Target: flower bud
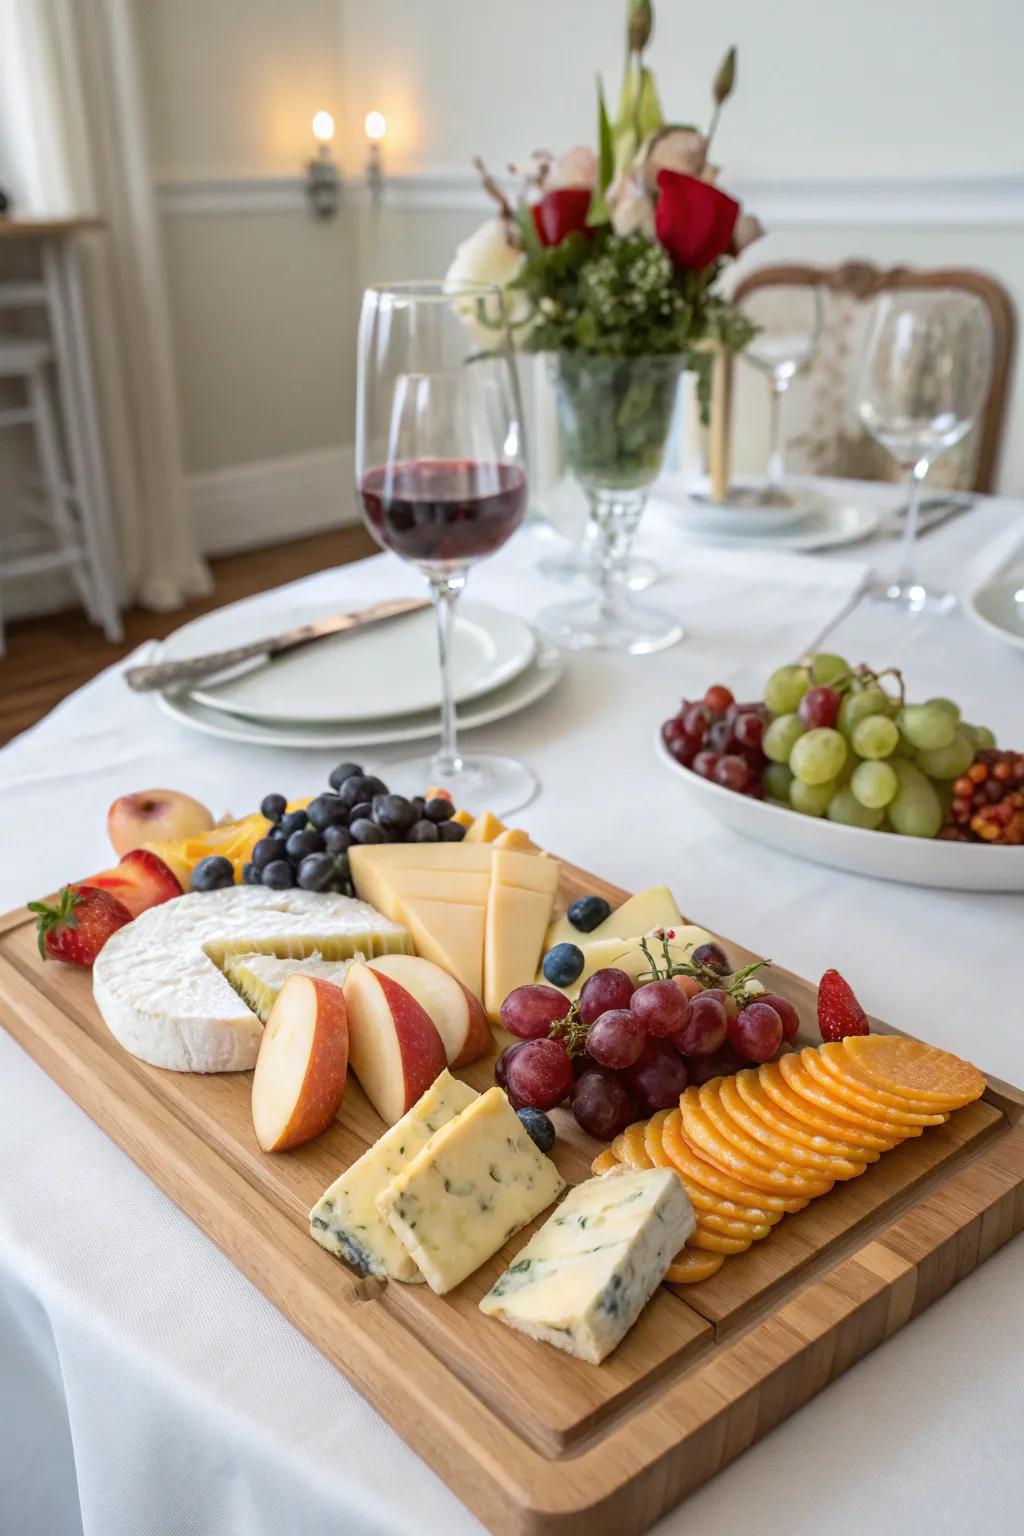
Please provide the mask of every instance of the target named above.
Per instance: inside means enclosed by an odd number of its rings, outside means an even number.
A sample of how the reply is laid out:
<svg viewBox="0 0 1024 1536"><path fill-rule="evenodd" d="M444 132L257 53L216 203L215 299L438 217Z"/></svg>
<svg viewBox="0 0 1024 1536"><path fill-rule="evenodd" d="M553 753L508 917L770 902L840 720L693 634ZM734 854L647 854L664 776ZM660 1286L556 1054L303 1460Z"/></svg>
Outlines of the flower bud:
<svg viewBox="0 0 1024 1536"><path fill-rule="evenodd" d="M653 11L650 0L629 0L627 37L629 51L635 53L642 53L649 41L653 30Z"/></svg>
<svg viewBox="0 0 1024 1536"><path fill-rule="evenodd" d="M728 51L722 61L714 78L713 85L713 98L716 104L720 106L727 100L734 90L736 78L737 51L734 45Z"/></svg>

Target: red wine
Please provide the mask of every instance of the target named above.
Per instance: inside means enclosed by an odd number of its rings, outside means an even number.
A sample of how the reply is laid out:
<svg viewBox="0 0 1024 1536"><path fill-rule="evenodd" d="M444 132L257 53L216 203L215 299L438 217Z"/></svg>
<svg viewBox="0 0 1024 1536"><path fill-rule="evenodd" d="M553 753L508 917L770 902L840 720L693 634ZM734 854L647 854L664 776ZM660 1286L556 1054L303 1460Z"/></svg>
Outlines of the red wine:
<svg viewBox="0 0 1024 1536"><path fill-rule="evenodd" d="M360 493L367 523L377 541L404 558L426 563L462 563L491 554L507 541L523 518L526 507L526 477L521 468L512 464L465 460L413 460L370 469L363 477Z"/></svg>

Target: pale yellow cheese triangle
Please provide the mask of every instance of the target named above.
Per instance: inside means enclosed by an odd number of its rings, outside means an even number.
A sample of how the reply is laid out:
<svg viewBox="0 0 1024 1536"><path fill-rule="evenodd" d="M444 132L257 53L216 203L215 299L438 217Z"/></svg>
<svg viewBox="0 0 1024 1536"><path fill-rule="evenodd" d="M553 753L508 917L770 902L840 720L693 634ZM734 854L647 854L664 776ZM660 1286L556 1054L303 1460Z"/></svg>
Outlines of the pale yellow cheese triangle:
<svg viewBox="0 0 1024 1536"><path fill-rule="evenodd" d="M515 851L495 849L487 907L484 957L484 1004L492 1019L498 1019L501 1004L511 990L532 980L540 959L558 879L558 868L556 862Z"/></svg>
<svg viewBox="0 0 1024 1536"><path fill-rule="evenodd" d="M410 934L417 954L434 961L458 979L477 997L482 996L485 919L485 906L408 896L402 900L402 919Z"/></svg>

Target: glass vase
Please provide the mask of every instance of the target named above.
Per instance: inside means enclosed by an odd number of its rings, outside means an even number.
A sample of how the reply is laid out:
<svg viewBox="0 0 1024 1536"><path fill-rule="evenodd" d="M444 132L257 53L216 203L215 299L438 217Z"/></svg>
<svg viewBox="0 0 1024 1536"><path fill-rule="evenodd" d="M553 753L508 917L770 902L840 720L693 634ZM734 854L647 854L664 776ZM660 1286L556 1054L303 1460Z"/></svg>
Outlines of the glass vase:
<svg viewBox="0 0 1024 1536"><path fill-rule="evenodd" d="M682 356L600 356L581 351L565 351L554 357L556 396L566 463L589 499L589 535L594 556L588 567L593 590L587 598L543 609L537 622L556 643L570 649L602 649L638 654L660 650L680 641L684 632L675 615L638 599L620 575L627 566L649 487L662 469L683 362Z"/></svg>

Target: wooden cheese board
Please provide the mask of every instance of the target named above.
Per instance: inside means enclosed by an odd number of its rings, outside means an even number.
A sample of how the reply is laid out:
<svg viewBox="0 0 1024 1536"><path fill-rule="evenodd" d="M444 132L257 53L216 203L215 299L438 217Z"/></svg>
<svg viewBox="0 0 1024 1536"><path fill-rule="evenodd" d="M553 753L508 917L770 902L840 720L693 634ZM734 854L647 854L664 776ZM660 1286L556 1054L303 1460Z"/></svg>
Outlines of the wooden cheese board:
<svg viewBox="0 0 1024 1536"><path fill-rule="evenodd" d="M476 1304L532 1229L528 1229L450 1295L438 1297L425 1287L361 1278L310 1240L306 1215L327 1184L380 1134L383 1125L353 1082L334 1127L298 1151L268 1156L257 1146L250 1119L250 1074L199 1075L162 1071L129 1056L112 1038L95 1007L89 972L40 961L31 914L19 910L0 920L0 1015L8 1032L356 1387L492 1532L621 1536L642 1531L1024 1228L1024 1093L992 1080L983 1098L881 1158L862 1177L834 1188L699 1285L661 1289L619 1348L597 1368L506 1330L480 1314ZM587 1177L596 1145L560 1110L555 1161L573 1184ZM617 906L627 893L563 863L559 895L566 904L584 892L600 892ZM811 1044L815 989L777 968L771 986L797 1004ZM481 1090L493 1082L493 1057L459 1074ZM754 957L724 939L735 965Z"/></svg>

